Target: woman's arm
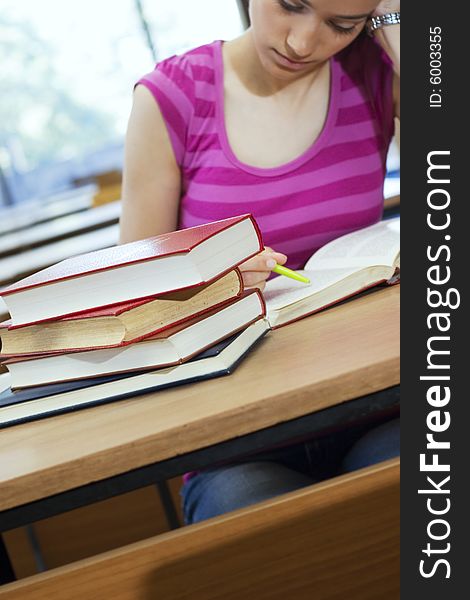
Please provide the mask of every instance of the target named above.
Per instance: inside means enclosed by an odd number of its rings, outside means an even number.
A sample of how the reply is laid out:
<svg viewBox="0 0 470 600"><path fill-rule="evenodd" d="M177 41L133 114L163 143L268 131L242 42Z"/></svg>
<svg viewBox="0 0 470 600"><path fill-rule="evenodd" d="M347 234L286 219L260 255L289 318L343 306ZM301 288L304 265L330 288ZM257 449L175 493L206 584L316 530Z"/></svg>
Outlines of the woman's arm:
<svg viewBox="0 0 470 600"><path fill-rule="evenodd" d="M381 27L373 34L392 61L394 72L394 83L393 87L395 110L395 114L399 119L400 113L400 47L400 24ZM379 16L394 12L400 12L400 0L382 0L374 12L372 16Z"/></svg>
<svg viewBox="0 0 470 600"><path fill-rule="evenodd" d="M125 243L149 237L177 229L178 213L181 190L181 175L163 118L156 102L145 86L137 86L135 94L126 137L123 182L122 213L120 221L120 242Z"/></svg>
<svg viewBox="0 0 470 600"><path fill-rule="evenodd" d="M122 212L120 222L120 243L125 243L176 230L178 223L178 213L181 194L181 172L176 161L165 123L157 104L149 91L143 86L138 86L134 93L134 102L129 121L125 147L125 158L123 180ZM259 287L262 291L275 263L284 264L288 258L284 255L269 248L240 265L245 287Z"/></svg>

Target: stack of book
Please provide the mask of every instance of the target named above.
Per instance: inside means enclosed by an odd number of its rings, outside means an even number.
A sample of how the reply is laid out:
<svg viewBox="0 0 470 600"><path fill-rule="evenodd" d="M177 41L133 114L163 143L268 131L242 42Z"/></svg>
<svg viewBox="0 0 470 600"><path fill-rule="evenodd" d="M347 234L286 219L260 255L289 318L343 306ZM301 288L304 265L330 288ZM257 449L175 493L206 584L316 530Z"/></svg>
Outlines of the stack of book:
<svg viewBox="0 0 470 600"><path fill-rule="evenodd" d="M11 319L0 324L1 358L9 373L9 388L0 395L0 425L35 418L39 415L55 413L136 393L229 372L254 343L269 329L263 297L258 290L245 290L237 266L263 249L261 237L254 219L249 215L236 217L70 258L26 278L2 291L1 295L10 312ZM44 414L44 398L50 398L49 408Z"/></svg>
<svg viewBox="0 0 470 600"><path fill-rule="evenodd" d="M252 217L246 215L70 259L27 278L2 292L13 319L0 325L3 360L10 373L0 375L0 427L32 419L124 398L178 384L230 373L249 350L268 330L281 327L378 286L397 284L400 280L400 219L394 218L344 235L326 244L311 256L302 272L312 281L307 285L282 276L267 281L263 298L257 290L244 290L237 265L262 250L261 236Z"/></svg>

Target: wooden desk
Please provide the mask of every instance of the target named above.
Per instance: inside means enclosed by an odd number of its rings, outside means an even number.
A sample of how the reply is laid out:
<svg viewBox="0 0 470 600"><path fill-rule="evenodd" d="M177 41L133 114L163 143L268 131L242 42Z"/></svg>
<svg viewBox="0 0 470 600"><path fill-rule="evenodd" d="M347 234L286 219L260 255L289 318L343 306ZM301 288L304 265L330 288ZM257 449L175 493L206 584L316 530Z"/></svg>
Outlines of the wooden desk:
<svg viewBox="0 0 470 600"><path fill-rule="evenodd" d="M300 417L311 415L312 419L333 409L343 409L343 414L336 413L335 418L347 422L349 401L395 386L399 383L399 286L393 286L353 300L270 333L265 339L229 377L179 387L127 400L13 427L2 431L0 438L0 511L0 530L17 526L24 518L9 520L24 509L31 521L42 517L41 504L49 502L50 513L61 512L76 490L83 491L81 503L96 501L95 493L113 495L131 488L113 489L123 483L122 477L135 472L133 488L147 485L146 471L155 465L178 461L179 472L202 466L195 458L197 452L249 434L269 432L268 445L282 440L275 433L281 424L293 423ZM374 408L367 399L360 407L361 416ZM157 472L157 478L166 479L170 471L164 469ZM208 465L216 457L214 453L204 459ZM107 487L98 487L102 479ZM255 441L253 448L263 446Z"/></svg>

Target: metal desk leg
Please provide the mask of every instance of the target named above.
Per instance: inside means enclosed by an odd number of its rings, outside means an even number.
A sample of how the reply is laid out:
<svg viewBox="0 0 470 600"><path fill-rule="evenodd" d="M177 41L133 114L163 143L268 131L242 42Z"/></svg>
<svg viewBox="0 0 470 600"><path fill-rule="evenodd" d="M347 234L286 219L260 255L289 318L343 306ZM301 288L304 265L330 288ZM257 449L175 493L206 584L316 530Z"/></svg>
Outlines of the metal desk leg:
<svg viewBox="0 0 470 600"><path fill-rule="evenodd" d="M33 523L25 526L26 534L32 549L36 566L37 572L42 572L47 570L47 569L36 533Z"/></svg>
<svg viewBox="0 0 470 600"><path fill-rule="evenodd" d="M12 565L2 535L0 535L0 585L3 584L9 583L16 580Z"/></svg>
<svg viewBox="0 0 470 600"><path fill-rule="evenodd" d="M168 524L171 530L176 529L181 527L181 524L179 520L178 515L174 506L173 501L167 482L164 479L156 484Z"/></svg>

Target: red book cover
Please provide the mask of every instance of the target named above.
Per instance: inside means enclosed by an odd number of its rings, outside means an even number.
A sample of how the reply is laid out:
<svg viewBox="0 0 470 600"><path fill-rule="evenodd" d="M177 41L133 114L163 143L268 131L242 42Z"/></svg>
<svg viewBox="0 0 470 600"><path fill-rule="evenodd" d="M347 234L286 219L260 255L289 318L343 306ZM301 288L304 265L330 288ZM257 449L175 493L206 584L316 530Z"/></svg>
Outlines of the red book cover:
<svg viewBox="0 0 470 600"><path fill-rule="evenodd" d="M118 316L126 312L171 294L173 292L165 292L155 296L148 297L141 299L131 300L101 307L85 310L55 318L26 323L22 323L18 325L13 324L11 318L0 323L0 328L12 330L21 329L33 325L42 324L46 325L48 323L58 321L70 321L82 319ZM243 290L243 283L242 276L238 268L234 269L239 279L240 290L237 295L239 296ZM217 279L221 279L227 274L223 274ZM225 304L225 301L216 305ZM214 280L210 283L213 283L217 280Z"/></svg>
<svg viewBox="0 0 470 600"><path fill-rule="evenodd" d="M146 337L145 340L167 338L188 327L207 318L226 307L241 300L247 296L253 294L257 295L262 309L260 315L256 319L266 316L266 305L262 293L256 288L243 291L240 295L226 302L221 306L216 307L192 317L182 322L170 326L161 331L156 334ZM9 357L5 360L1 362L6 365L18 362L44 358L51 356L63 354L72 354L76 352L84 352L109 348L110 346L103 347L81 348L76 350L72 349L65 351L56 351L24 355L17 355ZM113 347L120 347L128 345L130 342L124 342ZM226 332L223 337L227 337L238 330ZM201 352L209 346L200 349Z"/></svg>
<svg viewBox="0 0 470 600"><path fill-rule="evenodd" d="M148 298L133 300L99 308L87 310L54 319L50 319L34 322L16 325L12 323L11 318L0 323L0 328L12 330L21 329L33 325L40 324L45 324L56 321L65 321L90 318L96 318L110 316L118 316L123 313L155 300L157 296Z"/></svg>
<svg viewBox="0 0 470 600"><path fill-rule="evenodd" d="M113 344L97 346L79 347L71 347L55 350L16 354L0 353L0 362L5 362L16 357L20 360L48 355L64 354L116 347L122 347L152 338L162 337L166 337L192 324L197 321L209 316L215 312L224 308L240 298L243 294L242 289L236 296L199 311L188 317L181 319L140 336L124 341L118 344ZM0 328L8 328L10 321L0 322Z"/></svg>
<svg viewBox="0 0 470 600"><path fill-rule="evenodd" d="M69 258L29 276L9 286L1 292L2 297L24 290L67 279L74 278L96 272L150 260L171 255L186 253L207 239L245 219L250 219L255 227L260 244L260 250L264 249L261 234L254 218L249 214L238 216L160 235L150 238L92 252Z"/></svg>

